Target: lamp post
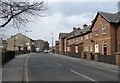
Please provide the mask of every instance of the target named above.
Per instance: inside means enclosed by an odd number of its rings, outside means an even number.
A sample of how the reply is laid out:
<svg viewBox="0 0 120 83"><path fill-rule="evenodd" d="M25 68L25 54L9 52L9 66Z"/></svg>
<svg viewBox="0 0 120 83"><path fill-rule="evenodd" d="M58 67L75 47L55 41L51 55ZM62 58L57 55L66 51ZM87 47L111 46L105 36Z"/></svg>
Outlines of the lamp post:
<svg viewBox="0 0 120 83"><path fill-rule="evenodd" d="M32 30L26 30L25 33L25 52L27 55L27 46L26 43L27 45L26 38L27 37L26 34L28 32L32 32Z"/></svg>
<svg viewBox="0 0 120 83"><path fill-rule="evenodd" d="M54 52L53 43L53 33L51 33L52 37L52 54Z"/></svg>

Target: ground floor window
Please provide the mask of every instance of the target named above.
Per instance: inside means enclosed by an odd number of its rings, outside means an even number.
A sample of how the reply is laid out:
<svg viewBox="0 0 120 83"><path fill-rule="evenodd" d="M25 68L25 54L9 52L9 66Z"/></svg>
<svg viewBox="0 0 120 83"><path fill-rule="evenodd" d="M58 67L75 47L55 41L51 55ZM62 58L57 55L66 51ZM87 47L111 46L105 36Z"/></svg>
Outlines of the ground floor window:
<svg viewBox="0 0 120 83"><path fill-rule="evenodd" d="M67 47L67 51L70 52L70 47Z"/></svg>
<svg viewBox="0 0 120 83"><path fill-rule="evenodd" d="M92 45L90 45L90 52L92 52Z"/></svg>
<svg viewBox="0 0 120 83"><path fill-rule="evenodd" d="M84 49L84 51L88 51L88 46L85 46Z"/></svg>
<svg viewBox="0 0 120 83"><path fill-rule="evenodd" d="M78 46L76 46L75 49L76 53L78 53Z"/></svg>
<svg viewBox="0 0 120 83"><path fill-rule="evenodd" d="M95 46L95 53L99 53L99 45L97 43Z"/></svg>

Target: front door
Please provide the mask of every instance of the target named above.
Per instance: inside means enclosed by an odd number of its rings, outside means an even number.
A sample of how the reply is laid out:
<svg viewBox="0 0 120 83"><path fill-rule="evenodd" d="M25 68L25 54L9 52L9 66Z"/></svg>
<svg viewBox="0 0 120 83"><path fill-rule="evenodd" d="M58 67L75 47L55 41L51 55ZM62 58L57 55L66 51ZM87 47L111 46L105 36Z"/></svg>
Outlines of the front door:
<svg viewBox="0 0 120 83"><path fill-rule="evenodd" d="M106 55L107 55L107 45L105 45L107 44L103 45L103 54Z"/></svg>
<svg viewBox="0 0 120 83"><path fill-rule="evenodd" d="M95 46L95 53L99 53L99 45L97 43Z"/></svg>

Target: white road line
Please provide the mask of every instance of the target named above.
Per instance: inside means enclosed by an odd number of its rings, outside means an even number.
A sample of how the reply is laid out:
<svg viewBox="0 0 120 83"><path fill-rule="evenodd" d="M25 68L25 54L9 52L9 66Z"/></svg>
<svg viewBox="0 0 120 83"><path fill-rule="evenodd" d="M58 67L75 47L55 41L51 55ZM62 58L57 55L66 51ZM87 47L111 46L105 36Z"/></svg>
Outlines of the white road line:
<svg viewBox="0 0 120 83"><path fill-rule="evenodd" d="M27 68L27 64L26 60L27 62L27 58L26 56L25 65L25 76L26 80L24 81L28 82L28 72Z"/></svg>
<svg viewBox="0 0 120 83"><path fill-rule="evenodd" d="M53 63L61 67L62 67L64 66L56 62Z"/></svg>
<svg viewBox="0 0 120 83"><path fill-rule="evenodd" d="M92 81L96 81L95 80L88 77L77 72L73 70L69 70L72 72L78 75L83 77Z"/></svg>

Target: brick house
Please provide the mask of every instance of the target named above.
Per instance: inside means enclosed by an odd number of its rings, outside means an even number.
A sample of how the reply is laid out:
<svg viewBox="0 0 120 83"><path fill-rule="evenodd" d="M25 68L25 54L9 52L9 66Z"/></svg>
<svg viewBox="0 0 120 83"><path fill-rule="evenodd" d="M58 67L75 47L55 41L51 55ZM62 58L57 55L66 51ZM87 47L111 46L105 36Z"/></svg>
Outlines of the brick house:
<svg viewBox="0 0 120 83"><path fill-rule="evenodd" d="M55 53L59 54L59 41L55 41Z"/></svg>
<svg viewBox="0 0 120 83"><path fill-rule="evenodd" d="M59 53L63 55L65 55L66 51L66 38L68 35L68 33L60 33L59 36Z"/></svg>
<svg viewBox="0 0 120 83"><path fill-rule="evenodd" d="M25 51L29 51L30 52L31 50L31 46L32 42L31 43L32 39L20 33L19 33L15 35L10 37L10 38L7 39L7 50L12 51L21 51L21 52Z"/></svg>
<svg viewBox="0 0 120 83"><path fill-rule="evenodd" d="M92 52L93 43L91 41L92 37L92 33L91 26L89 26L85 24L83 25L83 29L80 29L75 32L70 36L69 36L67 40L68 40L68 46L69 50L68 51L72 54L69 56L73 55L71 56L75 55L73 56L78 57L82 58L82 56L81 56L84 51L89 52L89 53Z"/></svg>
<svg viewBox="0 0 120 83"><path fill-rule="evenodd" d="M40 48L40 51L42 51L46 49L49 49L49 43L46 41L40 39L38 40L33 40L30 38L20 33L19 33L15 35L10 37L10 38L7 39L7 50L12 51L21 52L19 53L31 52L35 52L36 51L35 48Z"/></svg>
<svg viewBox="0 0 120 83"><path fill-rule="evenodd" d="M101 53L99 54L114 56L115 54L115 52L120 51L119 49L120 47L120 40L118 36L120 35L120 27L118 27L119 25L118 21L119 22L118 16L120 18L119 14L117 13L112 13L98 12L92 24L92 33L94 44L93 48L94 46L93 52L96 53Z"/></svg>
<svg viewBox="0 0 120 83"><path fill-rule="evenodd" d="M78 48L76 48L75 44L79 41L79 37L76 37L76 33L79 33L80 32L80 28L73 28L73 31L69 33L69 34L66 38L67 47L66 45L67 50L67 53L72 54L78 53Z"/></svg>
<svg viewBox="0 0 120 83"><path fill-rule="evenodd" d="M46 48L48 50L49 45L47 41L46 43L44 40L38 39L40 40L34 40L35 42L35 46L34 44L35 48L39 48L41 52L45 50Z"/></svg>

